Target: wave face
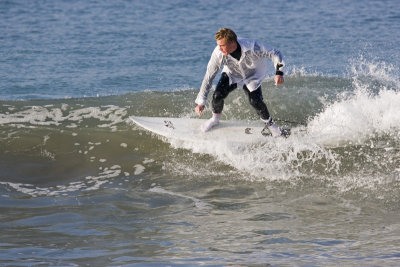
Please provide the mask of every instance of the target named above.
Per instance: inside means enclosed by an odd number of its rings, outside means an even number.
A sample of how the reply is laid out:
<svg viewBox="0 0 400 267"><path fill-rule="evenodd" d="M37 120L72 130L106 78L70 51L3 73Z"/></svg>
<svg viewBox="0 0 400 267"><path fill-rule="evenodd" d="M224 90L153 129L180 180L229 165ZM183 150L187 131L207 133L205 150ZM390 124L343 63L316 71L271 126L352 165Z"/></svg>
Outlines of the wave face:
<svg viewBox="0 0 400 267"><path fill-rule="evenodd" d="M216 169L228 167L226 175L234 169L238 179L253 181L276 181L294 183L302 183L306 180L316 184L325 184L342 192L372 190L374 197L397 200L400 175L400 134L400 100L399 83L396 77L379 73L389 73L384 65L362 62L354 65L352 77L346 78L304 74L300 71L288 75L284 86L276 88L269 79L263 84L264 98L274 118L282 125L292 127L292 136L287 139L266 138L265 142L252 146L206 143L185 143L168 140L159 141L129 122L128 116L196 117L193 111L193 104L197 91L191 90L179 90L171 92L144 91L118 96L76 99L16 101L3 101L0 116L1 133L3 184L30 195L55 195L82 190L96 189L115 178L143 171L146 167L142 164L132 166L130 157L147 157L145 152L138 153L140 146L145 151L158 150L156 161L171 160L179 170L187 169L193 171L193 162L198 160L196 153L208 154L221 165ZM238 89L228 97L224 111L224 120L259 120L247 101L245 94ZM188 149L195 154L183 160L179 154L170 157L172 149L167 147ZM44 185L35 189L31 188L32 183ZM206 109L204 117L211 116L210 111Z"/></svg>

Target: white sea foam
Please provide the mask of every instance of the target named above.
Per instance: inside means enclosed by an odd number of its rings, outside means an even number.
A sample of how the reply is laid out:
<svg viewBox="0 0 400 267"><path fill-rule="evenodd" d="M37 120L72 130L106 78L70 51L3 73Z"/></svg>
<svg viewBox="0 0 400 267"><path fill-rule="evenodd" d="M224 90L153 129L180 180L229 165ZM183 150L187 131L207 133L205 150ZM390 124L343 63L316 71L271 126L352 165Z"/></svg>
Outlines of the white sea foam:
<svg viewBox="0 0 400 267"><path fill-rule="evenodd" d="M144 158L143 163L143 164L147 164L155 162L154 161L154 159L152 159Z"/></svg>
<svg viewBox="0 0 400 267"><path fill-rule="evenodd" d="M113 178L119 177L122 173L120 165L114 165L109 168L104 168L101 172L96 175L86 176L82 181L78 181L72 182L68 184L48 187L41 187L31 184L24 183L4 182L0 182L0 184L12 188L18 192L34 197L45 196L58 196L65 195L69 193L84 191L88 191L97 190L103 185L107 183L112 183Z"/></svg>
<svg viewBox="0 0 400 267"><path fill-rule="evenodd" d="M125 143L121 143L120 146L124 148L127 148L129 146Z"/></svg>
<svg viewBox="0 0 400 267"><path fill-rule="evenodd" d="M309 135L314 137L318 144L332 145L339 145L344 142L351 142L362 143L368 138L376 134L384 134L400 130L400 92L384 90L377 95L371 96L368 92L362 91L357 91L354 96L348 99L338 101L326 107L324 111L316 116L308 125L307 130Z"/></svg>
<svg viewBox="0 0 400 267"><path fill-rule="evenodd" d="M144 166L140 164L136 164L135 166L134 164L135 172L134 170L134 175L138 175L144 172L145 168Z"/></svg>
<svg viewBox="0 0 400 267"><path fill-rule="evenodd" d="M21 126L25 124L33 125L52 126L50 125L58 126L65 122L69 122L68 128L77 128L80 123L85 119L96 119L103 122L108 122L100 125L97 127L113 127L117 124L124 122L127 113L125 108L110 105L98 107L90 107L74 109L69 109L68 105L63 104L61 108L55 108L52 106L47 107L45 106L28 106L23 110L10 114L0 114L0 125L10 124L11 125L19 125Z"/></svg>
<svg viewBox="0 0 400 267"><path fill-rule="evenodd" d="M365 89L358 81L353 84L355 91L325 105L324 109L309 121L308 125L292 128L292 135L288 138L266 138L264 143L250 146L237 143L215 142L211 141L203 142L194 142L169 140L173 147L189 149L196 153L203 153L212 155L218 160L248 174L247 179L254 180L291 180L305 176L328 181L333 185L346 192L351 188L375 188L393 181L393 174L384 174L375 171L377 167L385 170L385 166L390 166L399 161L400 157L399 145L400 141L400 92L394 88L382 88L377 93ZM343 175L346 163L346 154L358 154L352 161L362 158L353 172ZM381 156L378 149L388 153ZM361 146L359 150L354 146ZM362 147L368 148L363 151Z"/></svg>

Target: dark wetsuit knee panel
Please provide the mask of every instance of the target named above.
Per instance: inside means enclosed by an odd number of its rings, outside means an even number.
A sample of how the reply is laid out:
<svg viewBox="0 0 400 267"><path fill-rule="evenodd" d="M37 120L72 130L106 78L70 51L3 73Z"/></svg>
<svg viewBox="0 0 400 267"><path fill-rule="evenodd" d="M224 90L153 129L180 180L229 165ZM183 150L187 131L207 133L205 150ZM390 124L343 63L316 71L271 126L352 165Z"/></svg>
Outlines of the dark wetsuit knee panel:
<svg viewBox="0 0 400 267"><path fill-rule="evenodd" d="M226 73L222 73L213 95L212 104L213 112L216 113L221 113L223 109L224 104L224 100L228 95L228 94L234 90L237 86L236 84L229 85L229 78L227 74Z"/></svg>
<svg viewBox="0 0 400 267"><path fill-rule="evenodd" d="M262 91L261 86L259 87L254 91L250 92L246 86L243 87L243 88L247 95L250 103L255 109L258 115L264 120L270 119L270 115L266 105L263 100Z"/></svg>
<svg viewBox="0 0 400 267"><path fill-rule="evenodd" d="M261 101L263 101L262 91L261 86L259 87L254 91L250 92L248 88L245 86L244 85L243 89L248 97L249 101L251 105L256 104Z"/></svg>
<svg viewBox="0 0 400 267"><path fill-rule="evenodd" d="M220 87L229 87L229 78L227 74L223 72L221 75L221 76L217 84L217 90Z"/></svg>

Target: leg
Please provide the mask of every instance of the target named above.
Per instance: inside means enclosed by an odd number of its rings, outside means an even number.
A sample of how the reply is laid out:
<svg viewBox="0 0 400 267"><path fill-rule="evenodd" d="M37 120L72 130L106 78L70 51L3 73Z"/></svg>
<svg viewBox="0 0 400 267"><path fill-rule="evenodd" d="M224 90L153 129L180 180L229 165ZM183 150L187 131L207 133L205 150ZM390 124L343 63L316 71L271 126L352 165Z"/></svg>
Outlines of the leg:
<svg viewBox="0 0 400 267"><path fill-rule="evenodd" d="M247 95L249 99L250 104L254 107L257 113L263 121L266 121L270 119L270 115L266 105L263 100L261 86L251 93L245 85L243 88Z"/></svg>
<svg viewBox="0 0 400 267"><path fill-rule="evenodd" d="M224 105L224 100L228 95L228 94L234 90L237 86L236 84L229 85L229 78L227 74L223 72L214 92L212 102L212 107L213 113L218 114L222 112Z"/></svg>
<svg viewBox="0 0 400 267"><path fill-rule="evenodd" d="M226 73L222 73L221 77L214 92L212 100L212 105L213 117L205 122L201 128L203 132L206 132L210 130L219 124L220 115L221 115L224 105L224 100L228 95L228 94L234 90L237 86L236 84L229 85L229 78Z"/></svg>
<svg viewBox="0 0 400 267"><path fill-rule="evenodd" d="M280 128L275 124L273 122L266 105L263 100L262 92L261 87L257 88L255 91L251 92L248 90L246 86L244 86L244 90L248 96L250 104L255 108L258 115L260 116L261 120L265 122L266 124L265 128L260 132L264 135L271 135L275 137L283 135L282 134L282 132Z"/></svg>

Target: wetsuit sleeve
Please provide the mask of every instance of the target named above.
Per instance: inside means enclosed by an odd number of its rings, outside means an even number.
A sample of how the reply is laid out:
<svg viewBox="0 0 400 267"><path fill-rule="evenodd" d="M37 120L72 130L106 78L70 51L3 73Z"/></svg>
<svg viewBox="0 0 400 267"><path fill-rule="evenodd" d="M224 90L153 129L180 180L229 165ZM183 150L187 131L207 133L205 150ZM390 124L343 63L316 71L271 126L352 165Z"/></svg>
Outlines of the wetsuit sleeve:
<svg viewBox="0 0 400 267"><path fill-rule="evenodd" d="M222 63L222 53L219 52L218 47L216 47L213 52L207 66L207 70L205 75L199 92L197 97L195 101L196 104L201 105L206 105L208 94L212 85L213 80L221 67Z"/></svg>
<svg viewBox="0 0 400 267"><path fill-rule="evenodd" d="M261 44L257 42L255 42L254 48L254 52L260 57L266 58L270 58L272 61L274 65L275 70L279 71L283 73L284 64L283 57L280 51L265 44Z"/></svg>

